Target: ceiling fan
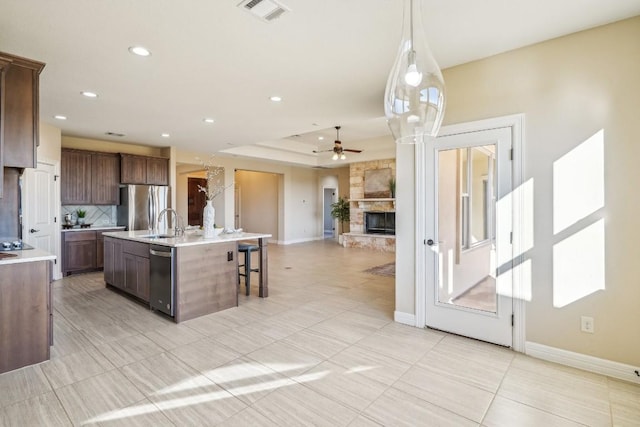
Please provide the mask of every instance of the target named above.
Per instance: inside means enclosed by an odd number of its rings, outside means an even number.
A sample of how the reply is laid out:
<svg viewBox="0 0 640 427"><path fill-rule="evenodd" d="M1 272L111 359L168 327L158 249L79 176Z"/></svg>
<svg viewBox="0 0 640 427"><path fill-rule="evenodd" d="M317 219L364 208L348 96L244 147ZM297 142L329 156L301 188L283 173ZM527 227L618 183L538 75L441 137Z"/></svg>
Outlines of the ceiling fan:
<svg viewBox="0 0 640 427"><path fill-rule="evenodd" d="M313 150L314 153L330 152L334 153L332 157L334 161L340 159L345 161L346 157L345 152L360 153L362 152L362 150L348 149L342 147L342 144L339 138L339 131L341 128L341 126L334 126L337 132L337 136L334 142L334 146L332 149L324 150L319 151Z"/></svg>

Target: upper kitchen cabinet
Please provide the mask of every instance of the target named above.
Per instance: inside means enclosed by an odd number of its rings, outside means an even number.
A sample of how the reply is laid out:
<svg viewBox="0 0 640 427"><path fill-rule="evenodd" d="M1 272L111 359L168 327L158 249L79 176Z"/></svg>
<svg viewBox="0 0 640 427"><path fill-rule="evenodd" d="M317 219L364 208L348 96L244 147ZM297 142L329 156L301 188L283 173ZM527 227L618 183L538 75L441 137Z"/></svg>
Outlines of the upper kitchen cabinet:
<svg viewBox="0 0 640 427"><path fill-rule="evenodd" d="M138 184L161 185L169 185L169 160L165 158L150 157L125 154L121 154L121 184Z"/></svg>
<svg viewBox="0 0 640 427"><path fill-rule="evenodd" d="M120 164L120 159L117 154L99 153L92 153L92 195L91 204L96 205L119 205Z"/></svg>
<svg viewBox="0 0 640 427"><path fill-rule="evenodd" d="M3 112L3 147L4 157L3 161L5 167L29 168L36 168L36 149L39 144L39 75L46 64L4 53L0 53L0 62L9 64L4 73L4 81L2 82L0 102L4 101L4 105L0 106Z"/></svg>
<svg viewBox="0 0 640 427"><path fill-rule="evenodd" d="M79 150L63 149L61 159L61 204L66 205L117 205L119 201L119 189L120 163L118 154L92 152Z"/></svg>

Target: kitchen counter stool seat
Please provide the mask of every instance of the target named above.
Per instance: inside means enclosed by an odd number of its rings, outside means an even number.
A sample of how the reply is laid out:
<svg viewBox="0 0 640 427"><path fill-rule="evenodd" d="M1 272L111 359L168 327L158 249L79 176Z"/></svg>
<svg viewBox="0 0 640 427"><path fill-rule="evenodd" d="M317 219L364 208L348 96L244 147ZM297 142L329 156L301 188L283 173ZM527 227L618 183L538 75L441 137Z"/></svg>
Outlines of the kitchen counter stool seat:
<svg viewBox="0 0 640 427"><path fill-rule="evenodd" d="M245 277L245 281L246 295L249 296L250 294L250 280L251 272L259 272L259 268L251 268L251 252L257 252L259 249L258 245L243 243L238 243L238 253L244 253L244 264L239 264L238 285L240 287L240 276Z"/></svg>

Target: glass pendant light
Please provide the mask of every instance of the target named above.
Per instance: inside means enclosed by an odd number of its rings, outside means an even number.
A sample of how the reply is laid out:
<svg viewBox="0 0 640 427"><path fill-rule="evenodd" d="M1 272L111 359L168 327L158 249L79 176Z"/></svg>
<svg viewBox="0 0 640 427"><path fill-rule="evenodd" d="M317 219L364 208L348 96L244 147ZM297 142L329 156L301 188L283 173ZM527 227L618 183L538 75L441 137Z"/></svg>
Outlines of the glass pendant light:
<svg viewBox="0 0 640 427"><path fill-rule="evenodd" d="M408 143L413 144L422 142L436 136L443 120L445 107L445 88L443 76L427 44L422 21L421 0L405 0L402 38L397 56L388 78L385 94L384 106L388 124L397 143Z"/></svg>
<svg viewBox="0 0 640 427"><path fill-rule="evenodd" d="M338 153L334 153L332 157L333 160L338 160L339 156Z"/></svg>

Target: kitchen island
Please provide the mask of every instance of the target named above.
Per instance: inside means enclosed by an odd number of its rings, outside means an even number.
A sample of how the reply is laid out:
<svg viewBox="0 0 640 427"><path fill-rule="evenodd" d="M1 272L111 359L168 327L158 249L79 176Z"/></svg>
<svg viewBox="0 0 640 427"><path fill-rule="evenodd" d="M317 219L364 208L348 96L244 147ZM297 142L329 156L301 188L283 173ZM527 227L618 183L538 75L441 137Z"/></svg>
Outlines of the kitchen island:
<svg viewBox="0 0 640 427"><path fill-rule="evenodd" d="M56 257L48 252L38 249L0 252L0 373L42 362L50 358L50 347L53 343L53 337L51 279L52 262Z"/></svg>
<svg viewBox="0 0 640 427"><path fill-rule="evenodd" d="M115 288L137 298L155 310L172 317L176 323L236 306L238 305L238 241L257 240L259 249L259 297L268 297L267 239L272 235L255 233L224 233L208 240L196 233L186 233L182 236L167 234L151 234L147 231L104 232L104 278L108 287Z"/></svg>

